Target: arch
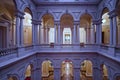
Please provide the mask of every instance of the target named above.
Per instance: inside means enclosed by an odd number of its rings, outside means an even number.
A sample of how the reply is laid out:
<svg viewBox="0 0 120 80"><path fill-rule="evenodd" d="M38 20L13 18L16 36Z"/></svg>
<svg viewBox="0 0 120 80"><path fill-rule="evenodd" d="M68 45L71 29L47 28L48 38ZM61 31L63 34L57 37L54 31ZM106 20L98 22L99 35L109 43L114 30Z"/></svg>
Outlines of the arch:
<svg viewBox="0 0 120 80"><path fill-rule="evenodd" d="M81 62L81 63L80 67L81 65L80 73L80 79L88 79L92 80L93 78L93 66L92 61L88 60L83 60L85 61Z"/></svg>
<svg viewBox="0 0 120 80"><path fill-rule="evenodd" d="M46 12L43 12L37 16L39 16L38 20L39 18L40 22L43 17L44 16L48 14L52 16L54 20L55 18L53 13L49 11L44 11Z"/></svg>
<svg viewBox="0 0 120 80"><path fill-rule="evenodd" d="M80 26L81 24L81 19L86 19L84 20L92 22L92 17L89 13L85 13L81 15L80 18ZM89 22L88 24L90 24ZM85 23L86 23L86 22L85 21Z"/></svg>
<svg viewBox="0 0 120 80"><path fill-rule="evenodd" d="M73 25L74 19L72 15L68 13L63 14L60 18L60 25L62 26L67 25L67 26L64 27L70 27L68 26L72 27L73 27ZM68 25L68 24L69 24L70 25Z"/></svg>
<svg viewBox="0 0 120 80"><path fill-rule="evenodd" d="M100 65L102 72L102 76L103 80L109 80L108 77L108 69L106 65L105 64L101 64L101 67Z"/></svg>
<svg viewBox="0 0 120 80"><path fill-rule="evenodd" d="M115 73L113 77L113 80L120 80L120 73Z"/></svg>
<svg viewBox="0 0 120 80"><path fill-rule="evenodd" d="M33 19L33 13L29 7L25 7L24 9L24 13L25 12L29 13L32 17Z"/></svg>
<svg viewBox="0 0 120 80"><path fill-rule="evenodd" d="M53 22L53 24L52 24L53 26L51 26L51 27L54 27L54 18L52 14L47 13L42 16L42 20L41 21L44 19L47 19L48 22L48 19L52 19ZM42 21L45 22L45 21ZM50 26L49 26L50 27Z"/></svg>
<svg viewBox="0 0 120 80"><path fill-rule="evenodd" d="M73 72L73 62L71 60L67 59L63 61L62 60L61 69L61 80L73 80L74 75Z"/></svg>
<svg viewBox="0 0 120 80"><path fill-rule="evenodd" d="M32 45L32 16L31 12L29 8L26 8L24 12L25 13L23 23L23 27L24 25L23 30L23 34L24 44L25 46Z"/></svg>
<svg viewBox="0 0 120 80"><path fill-rule="evenodd" d="M87 12L86 13L82 13L79 18L79 22L82 16L83 17L85 15L87 15L91 17L91 19L94 19L93 15L91 13Z"/></svg>
<svg viewBox="0 0 120 80"><path fill-rule="evenodd" d="M109 14L109 9L105 7L102 12L101 16L102 20L102 44L108 45L110 42L110 22L108 12Z"/></svg>
<svg viewBox="0 0 120 80"><path fill-rule="evenodd" d="M42 73L42 80L49 79L53 80L54 76L54 69L51 61L47 59L48 60L45 60L43 61L41 66L43 67L41 68L42 70L41 69Z"/></svg>
<svg viewBox="0 0 120 80"><path fill-rule="evenodd" d="M27 64L25 68L25 73L24 74L25 80L27 79L31 79L32 72L31 72L33 68L33 64Z"/></svg>
<svg viewBox="0 0 120 80"><path fill-rule="evenodd" d="M19 80L19 75L17 74L8 74L7 77L8 75L8 80L12 80L10 79L15 80Z"/></svg>
<svg viewBox="0 0 120 80"><path fill-rule="evenodd" d="M105 13L110 11L108 7L104 7L102 10L101 14L101 18L104 13L105 15Z"/></svg>
<svg viewBox="0 0 120 80"><path fill-rule="evenodd" d="M41 32L40 30L41 33L39 34L42 34L41 41L41 43L45 44L49 44L54 43L54 36L55 38L54 32L55 28L54 30L54 16L53 18L52 14L46 13L47 14L42 15L41 22L41 30L40 28ZM51 45L51 47L52 47L52 46Z"/></svg>

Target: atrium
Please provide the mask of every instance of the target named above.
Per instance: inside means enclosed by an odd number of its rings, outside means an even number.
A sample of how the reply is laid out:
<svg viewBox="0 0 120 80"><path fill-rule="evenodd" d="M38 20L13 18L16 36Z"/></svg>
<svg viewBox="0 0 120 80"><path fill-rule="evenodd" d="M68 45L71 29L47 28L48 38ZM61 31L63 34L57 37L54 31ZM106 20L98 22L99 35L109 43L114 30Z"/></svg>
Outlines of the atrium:
<svg viewBox="0 0 120 80"><path fill-rule="evenodd" d="M0 0L0 80L120 80L120 0Z"/></svg>

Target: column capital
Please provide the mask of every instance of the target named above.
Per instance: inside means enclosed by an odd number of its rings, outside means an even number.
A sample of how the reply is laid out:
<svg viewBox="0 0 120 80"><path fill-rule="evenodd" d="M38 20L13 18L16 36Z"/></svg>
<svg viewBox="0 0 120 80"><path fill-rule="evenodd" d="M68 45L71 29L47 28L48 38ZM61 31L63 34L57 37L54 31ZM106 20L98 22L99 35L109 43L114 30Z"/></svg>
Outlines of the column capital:
<svg viewBox="0 0 120 80"><path fill-rule="evenodd" d="M93 25L97 25L102 24L102 19L95 19L91 22L93 22Z"/></svg>
<svg viewBox="0 0 120 80"><path fill-rule="evenodd" d="M107 14L109 14L109 18L112 18L117 16L117 13L115 9L111 11Z"/></svg>
<svg viewBox="0 0 120 80"><path fill-rule="evenodd" d="M41 21L35 20L36 19L31 19L32 23L33 24L37 25L41 25Z"/></svg>
<svg viewBox="0 0 120 80"><path fill-rule="evenodd" d="M60 21L54 21L55 26L56 25L60 25Z"/></svg>
<svg viewBox="0 0 120 80"><path fill-rule="evenodd" d="M15 17L16 15L16 17L20 17L20 18L24 19L24 17L25 13L21 11L17 10L16 11Z"/></svg>
<svg viewBox="0 0 120 80"><path fill-rule="evenodd" d="M80 21L74 21L74 25L79 25L80 23Z"/></svg>

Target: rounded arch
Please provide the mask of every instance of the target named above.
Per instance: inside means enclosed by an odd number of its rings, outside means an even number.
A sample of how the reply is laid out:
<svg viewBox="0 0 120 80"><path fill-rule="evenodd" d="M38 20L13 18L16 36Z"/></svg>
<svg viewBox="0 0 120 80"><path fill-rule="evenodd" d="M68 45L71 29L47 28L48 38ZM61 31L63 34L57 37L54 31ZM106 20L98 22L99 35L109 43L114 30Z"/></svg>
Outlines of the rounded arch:
<svg viewBox="0 0 120 80"><path fill-rule="evenodd" d="M102 76L103 80L108 80L108 69L106 65L105 64L101 64L100 67L102 72Z"/></svg>
<svg viewBox="0 0 120 80"><path fill-rule="evenodd" d="M53 27L54 27L54 16L52 14L48 13L47 13L43 15L42 16L41 22L42 21L43 22L44 26ZM48 23L50 25L44 25L47 24Z"/></svg>
<svg viewBox="0 0 120 80"><path fill-rule="evenodd" d="M53 13L49 11L50 12L44 11L46 12L43 12L37 16L39 16L38 20L39 19L41 21L43 17L44 16L49 14L50 15L53 17L54 20L55 18Z"/></svg>
<svg viewBox="0 0 120 80"><path fill-rule="evenodd" d="M120 80L120 73L115 73L113 77L113 80Z"/></svg>
<svg viewBox="0 0 120 80"><path fill-rule="evenodd" d="M74 68L73 63L71 60L67 59L63 61L62 60L61 67L61 80L73 80L74 75L73 74L73 66Z"/></svg>
<svg viewBox="0 0 120 80"><path fill-rule="evenodd" d="M100 15L102 19L102 15L110 11L108 7L104 7L101 12L101 15Z"/></svg>
<svg viewBox="0 0 120 80"><path fill-rule="evenodd" d="M30 14L33 19L33 14L30 8L29 7L25 7L24 10L24 14L25 12Z"/></svg>
<svg viewBox="0 0 120 80"><path fill-rule="evenodd" d="M31 64L27 64L25 67L25 71L24 75L25 79L24 77L25 80L27 79L31 79L32 72L33 66L33 64L29 63Z"/></svg>
<svg viewBox="0 0 120 80"><path fill-rule="evenodd" d="M89 27L92 21L92 17L89 13L85 13L81 15L80 18L80 26L83 26L89 25ZM84 24L85 24L86 25L84 25Z"/></svg>
<svg viewBox="0 0 120 80"><path fill-rule="evenodd" d="M92 13L91 13L85 12L87 13L81 13L81 14L79 18L79 22L82 16L83 18L84 15L88 15L88 16L92 18L90 19L94 19L94 17Z"/></svg>
<svg viewBox="0 0 120 80"><path fill-rule="evenodd" d="M47 59L43 61L41 65L43 67L41 68L42 74L42 80L49 79L53 80L54 76L54 66L53 66L51 61Z"/></svg>
<svg viewBox="0 0 120 80"><path fill-rule="evenodd" d="M82 80L86 79L85 80L89 78L90 79L92 80L93 78L93 64L91 60L83 60L85 61L81 62L80 69L80 79L84 79Z"/></svg>
<svg viewBox="0 0 120 80"><path fill-rule="evenodd" d="M86 60L91 62L93 66L94 64L94 63L93 59L89 58L85 58L80 61L80 62L84 62Z"/></svg>
<svg viewBox="0 0 120 80"><path fill-rule="evenodd" d="M8 74L7 77L8 75L8 80L12 80L10 79L15 80L19 80L19 78L20 78L18 74Z"/></svg>
<svg viewBox="0 0 120 80"><path fill-rule="evenodd" d="M62 15L60 19L60 23L61 27L73 27L73 25L74 19L72 15L68 13L66 13Z"/></svg>

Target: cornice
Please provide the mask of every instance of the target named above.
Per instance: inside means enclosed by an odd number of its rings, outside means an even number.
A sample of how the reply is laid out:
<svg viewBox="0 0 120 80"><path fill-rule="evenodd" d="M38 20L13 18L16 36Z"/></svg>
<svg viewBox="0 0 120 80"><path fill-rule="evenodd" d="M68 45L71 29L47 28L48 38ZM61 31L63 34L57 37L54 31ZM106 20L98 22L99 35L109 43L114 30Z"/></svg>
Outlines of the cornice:
<svg viewBox="0 0 120 80"><path fill-rule="evenodd" d="M40 3L33 2L38 6L64 6L62 5L67 6L96 6L99 5L95 2L38 2Z"/></svg>

